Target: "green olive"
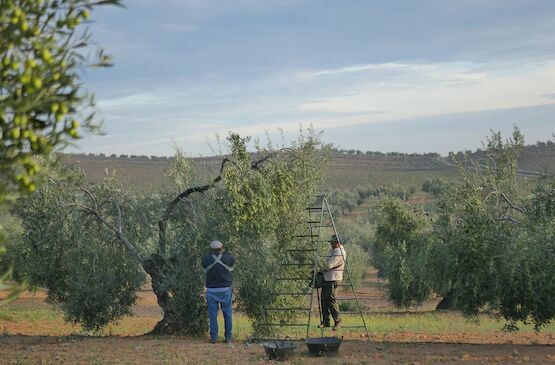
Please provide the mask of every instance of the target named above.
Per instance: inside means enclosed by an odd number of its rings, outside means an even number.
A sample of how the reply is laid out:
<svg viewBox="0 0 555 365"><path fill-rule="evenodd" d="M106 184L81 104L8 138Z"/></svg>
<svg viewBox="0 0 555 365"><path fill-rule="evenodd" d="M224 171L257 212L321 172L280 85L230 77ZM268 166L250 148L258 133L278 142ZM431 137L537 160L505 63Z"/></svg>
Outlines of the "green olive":
<svg viewBox="0 0 555 365"><path fill-rule="evenodd" d="M12 129L10 133L10 135L12 140L19 140L19 139L21 136L21 129L19 127L15 127L17 128Z"/></svg>

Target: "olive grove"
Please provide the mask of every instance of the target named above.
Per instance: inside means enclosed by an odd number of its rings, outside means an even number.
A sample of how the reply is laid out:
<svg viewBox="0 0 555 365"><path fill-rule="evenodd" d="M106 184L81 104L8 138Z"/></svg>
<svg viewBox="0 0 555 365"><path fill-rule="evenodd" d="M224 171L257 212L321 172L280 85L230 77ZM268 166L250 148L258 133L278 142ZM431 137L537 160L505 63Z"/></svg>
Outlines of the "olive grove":
<svg viewBox="0 0 555 365"><path fill-rule="evenodd" d="M238 259L235 275L237 296L241 307L253 320L255 332L260 333L268 330L261 323L279 319L280 313L268 319L260 307L285 300L277 295L275 277L289 268L277 265L284 250L294 244L296 235L302 233L305 209L321 182L327 147L323 146L316 135L301 136L288 148L259 147L256 154L247 153L247 140L233 133L228 137L229 152L209 180L200 182L188 160L179 153L169 174L175 182L173 190L155 194L138 193L123 187L112 177L99 184L88 184L80 170L64 168L65 179L51 179L27 199L20 199L17 212L25 227L22 238L13 250L19 277L28 279L32 285L47 289L48 301L60 305L68 320L82 324L86 330L96 330L130 312L137 290L143 283L147 274L164 316L151 332L160 334L201 333L207 329L207 312L203 298L204 276L199 262L211 240L219 238Z"/></svg>

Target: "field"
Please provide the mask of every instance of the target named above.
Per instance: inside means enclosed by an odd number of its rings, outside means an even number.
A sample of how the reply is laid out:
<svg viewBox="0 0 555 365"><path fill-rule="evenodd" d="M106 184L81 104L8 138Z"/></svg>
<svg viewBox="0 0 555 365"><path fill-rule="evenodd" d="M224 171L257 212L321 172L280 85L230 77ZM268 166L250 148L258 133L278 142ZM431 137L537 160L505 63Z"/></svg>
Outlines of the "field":
<svg viewBox="0 0 555 365"><path fill-rule="evenodd" d="M391 183L395 183L409 187L413 186L418 189L426 179L437 177L448 179L454 178L456 174L455 168L443 157L419 156L352 155L333 153L331 166L326 176L324 190L331 189L350 190L371 184L376 186ZM120 157L116 156L74 154L72 155L62 155L62 160L81 165L90 180L98 181L108 174L115 173L124 182L142 190L159 190L172 184L165 175L165 171L171 164L174 159L163 157L131 156ZM546 170L555 171L555 146L526 146L519 161L519 169L523 172L535 174ZM215 156L205 158L195 158L193 161L199 176L211 176L219 167L220 159ZM477 160L484 159L483 153L471 153L470 157Z"/></svg>
<svg viewBox="0 0 555 365"><path fill-rule="evenodd" d="M326 175L324 190L329 189L351 190L368 184L379 185L393 182L407 186L413 186L419 188L427 178L435 177L452 178L455 174L455 169L440 158L428 157L363 156L337 154L333 155L332 163ZM63 155L62 159L71 163L76 163L82 167L89 179L93 181L98 181L108 173L115 173L122 181L142 190L159 190L171 184L164 171L172 164L172 159L165 158L131 157L116 157L81 155ZM213 156L213 158L197 158L193 161L199 176L212 176L219 167L220 159Z"/></svg>
<svg viewBox="0 0 555 365"><path fill-rule="evenodd" d="M234 327L235 343L231 348L224 344L209 345L206 338L144 336L161 317L161 312L151 292L146 288L140 293L140 299L134 309L135 316L124 319L95 336L82 333L78 327L64 322L61 313L44 302L44 292L26 293L15 302L0 310L0 364L217 364L268 363L261 345L246 342L250 334L250 323L244 315L236 312ZM343 330L339 333L346 338L338 356L321 359L310 356L301 342L299 352L288 362L292 364L376 364L407 363L418 364L441 363L487 364L520 363L555 363L555 324L536 334L531 326L523 325L518 332L511 333L502 331L502 323L492 315L481 314L478 324L453 311L431 311L438 301L431 301L409 312L395 310L384 298L384 285L371 273L357 293L363 304L371 337L369 342L363 333ZM311 336L320 336L319 330L315 326L311 331ZM296 332L289 332L293 337Z"/></svg>

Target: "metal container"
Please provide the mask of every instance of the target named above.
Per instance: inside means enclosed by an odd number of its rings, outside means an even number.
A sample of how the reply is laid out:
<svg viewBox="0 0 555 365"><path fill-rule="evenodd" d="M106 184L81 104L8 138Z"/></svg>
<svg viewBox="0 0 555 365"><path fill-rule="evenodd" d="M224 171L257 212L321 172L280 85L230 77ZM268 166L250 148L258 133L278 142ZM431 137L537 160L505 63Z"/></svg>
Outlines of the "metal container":
<svg viewBox="0 0 555 365"><path fill-rule="evenodd" d="M317 338L311 338L304 340L307 346L310 353L314 355L320 356L327 355L333 355L337 354L339 348L342 342L342 339L335 337L321 337Z"/></svg>
<svg viewBox="0 0 555 365"><path fill-rule="evenodd" d="M298 346L295 342L288 340L278 340L274 341L263 342L262 344L265 350L266 354L270 360L285 361L290 356L294 353Z"/></svg>

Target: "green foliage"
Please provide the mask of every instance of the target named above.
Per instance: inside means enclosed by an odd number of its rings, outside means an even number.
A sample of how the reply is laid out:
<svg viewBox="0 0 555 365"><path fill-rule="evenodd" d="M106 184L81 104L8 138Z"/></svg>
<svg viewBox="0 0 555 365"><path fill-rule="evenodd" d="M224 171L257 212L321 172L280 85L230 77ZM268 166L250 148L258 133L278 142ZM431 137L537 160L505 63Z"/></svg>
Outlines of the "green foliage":
<svg viewBox="0 0 555 365"><path fill-rule="evenodd" d="M359 194L355 191L334 191L326 196L331 207L340 209L335 209L332 213L335 218L338 219L347 211L352 212L354 208L358 205L359 198Z"/></svg>
<svg viewBox="0 0 555 365"><path fill-rule="evenodd" d="M370 257L369 253L370 245L373 239L374 232L372 226L366 222L359 222L358 224L352 223L345 223L339 224L338 229L341 234L341 240L344 245L347 252L347 258L349 274L354 287L357 289L360 287L362 280L366 274L370 263Z"/></svg>
<svg viewBox="0 0 555 365"><path fill-rule="evenodd" d="M475 316L484 308L495 311L508 321L508 328L515 328L518 321L532 321L537 331L555 318L555 311L552 304L555 299L555 269L550 264L555 258L555 177L546 175L528 185L518 181L516 174L518 159L524 143L519 130L515 128L513 136L504 142L498 132L488 139L486 154L489 158L469 169L469 161L457 160L460 180L446 189L438 198L432 230L427 228L423 235L412 236L417 232L416 215L399 202L387 204L381 207L381 220L376 233L377 239L374 253L384 264L381 269L390 281L390 293L406 293L400 300L393 298L396 304L422 299L423 290L407 291L407 284L415 275L422 278L422 287L426 286L443 295L449 295L465 314ZM422 267L426 268L427 274L419 275ZM410 244L420 249L410 251Z"/></svg>
<svg viewBox="0 0 555 365"><path fill-rule="evenodd" d="M505 271L505 275L499 301L500 313L514 324L517 321L532 321L537 330L553 321L555 317L555 309L552 304L555 299L555 266L549 263L555 262L555 177L551 175L543 175L536 183L531 196L525 207L526 214L516 244L507 256L509 269Z"/></svg>
<svg viewBox="0 0 555 365"><path fill-rule="evenodd" d="M350 280L354 288L356 289L360 288L362 280L367 272L370 260L368 253L360 246L356 244L348 245L344 246L347 253L347 262Z"/></svg>
<svg viewBox="0 0 555 365"><path fill-rule="evenodd" d="M92 130L95 126L92 121L93 115L90 108L94 105L93 100L81 89L80 70L87 67L109 65L110 58L99 49L97 60L89 61L84 56L84 52L91 43L90 35L85 31L79 32L79 25L88 19L93 8L101 4L119 4L119 0L99 1L83 0L45 1L7 0L0 3L0 98L0 198L17 186L24 191L34 191L37 186L36 175L41 168L34 156L47 154L54 148L79 137L78 129ZM78 109L88 115L78 118Z"/></svg>
<svg viewBox="0 0 555 365"><path fill-rule="evenodd" d="M474 315L485 305L497 307L500 294L506 285L507 275L516 257L510 256L509 252L514 252L520 225L513 223L522 219L522 213L513 207L520 204L525 192L519 192L516 176L517 161L523 144L523 138L516 127L512 138L503 143L499 133L494 133L488 141L487 153L489 160L473 169L467 169L460 160L459 167L460 181L441 196L438 205L438 217L435 226L438 239L435 243L442 247L434 249L435 254L444 249L453 256L447 258L450 266L447 272L445 265L439 265L440 273L432 275L443 282L435 285L443 291L453 290L455 302L468 314Z"/></svg>
<svg viewBox="0 0 555 365"><path fill-rule="evenodd" d="M422 185L422 186L421 190L425 192L429 193L436 197L440 195L446 188L447 182L444 180L440 178L435 178L435 177L431 179L427 179Z"/></svg>
<svg viewBox="0 0 555 365"><path fill-rule="evenodd" d="M79 138L78 129L94 130L92 107L94 102L82 89L79 71L88 66L108 66L109 58L99 49L96 62L87 62L83 52L90 43L90 36L86 31L78 34L79 24L90 18L90 11L96 6L106 4L119 5L119 0L96 1L86 0L42 1L6 0L0 2L0 202L3 208L17 198L17 192L33 192L42 180L40 158L47 155L56 147L62 147L69 141ZM0 225L0 261L5 250L6 234ZM9 269L0 269L0 277L5 278ZM13 290L20 291L26 287L9 285ZM8 287L2 278L0 286ZM81 119L77 116L80 109Z"/></svg>
<svg viewBox="0 0 555 365"><path fill-rule="evenodd" d="M410 208L397 199L389 197L381 201L376 232L376 239L373 244L372 255L374 266L378 268L380 276L389 278L389 299L399 307L408 307L419 304L430 294L431 288L426 275L426 252L430 242L428 236L430 225L426 217L420 214L414 214Z"/></svg>
<svg viewBox="0 0 555 365"><path fill-rule="evenodd" d="M231 165L224 174L224 187L220 201L234 231L230 232L230 241L235 243L238 258L244 262L238 268L239 294L245 311L253 318L253 328L256 335L267 334L271 329L260 324L279 321L295 314L277 311L270 313L262 311L263 307L283 307L295 300L276 295L277 292L294 291L294 283L276 282L275 277L300 274L294 267L277 266L277 262L283 261L286 256L285 250L298 244L296 236L303 233L305 208L321 183L324 165L325 152L317 137L310 133L307 137L301 135L291 148L271 157L258 169L252 169L251 157L244 151L245 140L238 142L238 137L233 135L229 138L232 143ZM271 148L260 149L257 155L264 156L274 153ZM307 258L300 254L296 257L289 257L290 261L307 262Z"/></svg>
<svg viewBox="0 0 555 365"><path fill-rule="evenodd" d="M82 324L86 330L97 330L114 320L131 313L131 305L135 302L136 292L144 281L144 273L141 272L140 265L129 256L122 245L115 241L113 237L105 231L99 221L77 210L80 205L89 202L89 195L74 188L83 182L83 176L76 172L65 181L48 181L34 194L26 199L20 199L16 210L23 223L25 232L20 242L10 248L14 255L16 275L27 278L33 286L47 289L49 302L60 305L67 319L73 322ZM105 204L116 196L121 205L122 217L130 217L137 208L142 206L141 202L132 196L126 196L113 181L108 181L104 184L93 188L90 193L100 198L99 202ZM147 227L142 227L139 221L123 221L129 235L138 238L149 239L142 231ZM116 207L109 208L116 214Z"/></svg>

